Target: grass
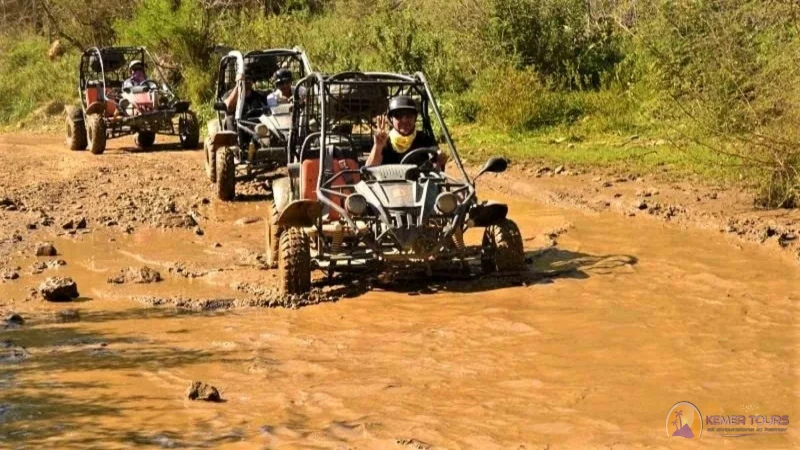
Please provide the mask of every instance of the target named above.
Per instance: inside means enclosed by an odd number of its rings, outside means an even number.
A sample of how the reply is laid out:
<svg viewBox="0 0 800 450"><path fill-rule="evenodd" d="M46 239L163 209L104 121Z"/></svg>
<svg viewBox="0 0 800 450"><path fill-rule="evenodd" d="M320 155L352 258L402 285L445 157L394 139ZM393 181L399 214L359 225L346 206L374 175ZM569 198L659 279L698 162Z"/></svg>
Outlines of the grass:
<svg viewBox="0 0 800 450"><path fill-rule="evenodd" d="M3 75L3 81L0 85L0 97L3 101L0 105L0 124L20 128L40 128L40 123L51 123L51 116L60 116L64 106L76 101L77 92L76 83L78 56L75 52L69 53L54 62L46 58L49 44L45 38L34 36L10 38L0 36L0 70Z"/></svg>
<svg viewBox="0 0 800 450"><path fill-rule="evenodd" d="M605 169L630 173L649 174L657 173L669 179L678 179L695 176L708 183L729 184L737 182L743 173L742 165L736 158L725 156L704 146L670 138L669 133L641 135L625 135L613 133L580 133L573 129L561 127L531 132L510 133L497 131L478 125L457 125L451 130L463 158L471 163L480 164L491 155L501 155L510 159L512 163L533 163L582 169Z"/></svg>

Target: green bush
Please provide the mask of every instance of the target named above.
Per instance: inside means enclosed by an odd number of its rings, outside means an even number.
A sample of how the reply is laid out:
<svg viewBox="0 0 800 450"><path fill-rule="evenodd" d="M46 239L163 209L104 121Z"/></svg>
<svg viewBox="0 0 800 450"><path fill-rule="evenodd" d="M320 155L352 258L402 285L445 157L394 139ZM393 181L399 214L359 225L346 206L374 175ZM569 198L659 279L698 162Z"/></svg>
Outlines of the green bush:
<svg viewBox="0 0 800 450"><path fill-rule="evenodd" d="M57 61L50 61L47 56L49 42L42 37L25 34L12 38L0 36L0 71L3 75L3 81L0 85L0 96L3 100L0 104L0 124L6 124L23 120L39 107L49 105L47 114L61 113L59 105L75 103L77 98L77 83L76 76L78 64L78 55L70 52Z"/></svg>

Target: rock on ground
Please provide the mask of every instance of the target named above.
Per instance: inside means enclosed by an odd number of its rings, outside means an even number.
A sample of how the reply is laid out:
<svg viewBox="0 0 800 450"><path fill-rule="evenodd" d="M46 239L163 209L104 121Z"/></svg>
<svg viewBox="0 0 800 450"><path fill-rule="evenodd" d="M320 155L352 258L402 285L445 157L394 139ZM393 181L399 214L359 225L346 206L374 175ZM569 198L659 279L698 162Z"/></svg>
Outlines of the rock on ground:
<svg viewBox="0 0 800 450"><path fill-rule="evenodd" d="M57 252L56 248L50 243L40 243L37 247L36 256L56 256Z"/></svg>
<svg viewBox="0 0 800 450"><path fill-rule="evenodd" d="M15 328L24 325L24 318L20 315L15 313L11 313L6 317L5 322L5 328Z"/></svg>
<svg viewBox="0 0 800 450"><path fill-rule="evenodd" d="M158 282L163 280L159 272L146 266L139 268L129 267L128 269L124 269L117 275L108 279L107 282L115 284L132 283L143 284L148 283Z"/></svg>
<svg viewBox="0 0 800 450"><path fill-rule="evenodd" d="M187 395L190 400L200 400L214 402L221 402L223 401L217 389L214 387L203 382L197 381L193 381L189 387Z"/></svg>
<svg viewBox="0 0 800 450"><path fill-rule="evenodd" d="M71 301L79 297L77 285L70 277L51 277L44 281L39 287L39 291L45 300L54 302Z"/></svg>

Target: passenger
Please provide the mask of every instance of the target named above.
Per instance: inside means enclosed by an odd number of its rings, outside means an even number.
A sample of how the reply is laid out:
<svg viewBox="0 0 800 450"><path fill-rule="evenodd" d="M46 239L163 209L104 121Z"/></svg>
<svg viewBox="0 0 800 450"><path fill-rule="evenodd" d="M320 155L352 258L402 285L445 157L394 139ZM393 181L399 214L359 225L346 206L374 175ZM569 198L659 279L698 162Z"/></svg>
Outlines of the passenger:
<svg viewBox="0 0 800 450"><path fill-rule="evenodd" d="M278 70L277 70L274 76L276 89L268 95L267 100L268 106L271 108L278 106L280 104L292 103L293 99L292 83L293 75L290 70L283 68ZM305 88L299 87L301 101L305 96Z"/></svg>

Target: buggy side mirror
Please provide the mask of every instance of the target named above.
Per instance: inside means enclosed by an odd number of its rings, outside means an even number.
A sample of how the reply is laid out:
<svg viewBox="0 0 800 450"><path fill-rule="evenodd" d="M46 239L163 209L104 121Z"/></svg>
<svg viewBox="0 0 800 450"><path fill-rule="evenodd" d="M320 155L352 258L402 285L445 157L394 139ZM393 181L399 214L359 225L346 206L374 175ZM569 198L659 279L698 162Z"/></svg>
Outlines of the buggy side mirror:
<svg viewBox="0 0 800 450"><path fill-rule="evenodd" d="M221 112L227 112L227 105L223 102L219 101L214 103L213 109L216 111Z"/></svg>
<svg viewBox="0 0 800 450"><path fill-rule="evenodd" d="M508 163L506 159L501 157L491 157L485 164L482 168L474 178L475 180L482 175L487 172L495 173L499 173L503 172L507 169Z"/></svg>

